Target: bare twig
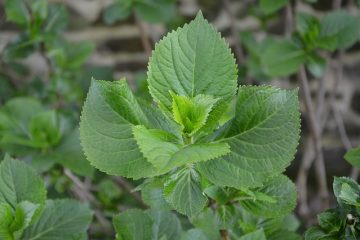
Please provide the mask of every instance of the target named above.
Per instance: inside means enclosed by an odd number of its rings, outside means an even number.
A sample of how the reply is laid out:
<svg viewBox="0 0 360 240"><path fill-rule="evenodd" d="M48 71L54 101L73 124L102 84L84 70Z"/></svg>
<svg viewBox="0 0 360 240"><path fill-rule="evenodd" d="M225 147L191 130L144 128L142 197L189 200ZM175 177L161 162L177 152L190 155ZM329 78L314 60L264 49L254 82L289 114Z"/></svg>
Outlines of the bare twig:
<svg viewBox="0 0 360 240"><path fill-rule="evenodd" d="M226 229L221 229L220 232L220 234L222 238L222 240L229 240L229 238L228 233Z"/></svg>
<svg viewBox="0 0 360 240"><path fill-rule="evenodd" d="M147 55L150 56L152 51L152 45L148 36L146 32L146 30L143 23L135 13L134 15L134 19L137 27L139 31L140 36L142 44Z"/></svg>
<svg viewBox="0 0 360 240"><path fill-rule="evenodd" d="M323 210L329 206L329 198L328 200L329 195L327 187L326 173L323 154L322 148L320 127L316 117L312 101L305 68L301 65L298 75L298 79L300 83L301 91L304 100L307 113L308 122L310 127L314 143L315 157L316 155L315 163L315 167L319 189L319 193L321 200L321 210Z"/></svg>
<svg viewBox="0 0 360 240"><path fill-rule="evenodd" d="M128 193L133 196L136 201L144 208L148 208L148 207L143 201L139 193L133 191L134 187L127 181L124 178L120 177L113 177L114 182L116 183L123 189Z"/></svg>
<svg viewBox="0 0 360 240"><path fill-rule="evenodd" d="M100 207L100 203L97 200L82 181L68 169L64 169L64 173L74 184L74 188L73 193L81 200L85 202L88 202L94 205L95 208L94 213L96 218L100 224L104 229L105 233L110 236L113 234L111 224L102 213L98 208Z"/></svg>

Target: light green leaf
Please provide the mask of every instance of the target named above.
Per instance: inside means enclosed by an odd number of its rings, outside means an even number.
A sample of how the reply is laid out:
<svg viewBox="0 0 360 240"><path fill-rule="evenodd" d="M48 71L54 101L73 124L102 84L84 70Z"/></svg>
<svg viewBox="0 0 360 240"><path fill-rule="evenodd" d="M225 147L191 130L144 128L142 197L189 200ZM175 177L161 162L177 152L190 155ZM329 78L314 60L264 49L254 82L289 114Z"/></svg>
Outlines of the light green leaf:
<svg viewBox="0 0 360 240"><path fill-rule="evenodd" d="M5 0L5 9L6 17L7 21L11 21L22 26L26 26L30 20L30 15L23 0Z"/></svg>
<svg viewBox="0 0 360 240"><path fill-rule="evenodd" d="M80 137L84 152L91 164L102 171L115 175L134 178L148 177L154 174L155 169L150 162L146 161L139 149L132 132L132 125L144 124L149 125L146 117L131 91L125 80L118 81L114 82L98 81L93 80L85 103L83 108L80 125Z"/></svg>
<svg viewBox="0 0 360 240"><path fill-rule="evenodd" d="M190 222L198 229L202 231L206 236L207 237L206 239L212 240L216 240L220 239L220 233L219 222L214 212L210 208L206 208L201 212L197 215L190 218Z"/></svg>
<svg viewBox="0 0 360 240"><path fill-rule="evenodd" d="M92 212L88 206L73 200L63 199L65 200L47 200L45 206L38 219L31 225L26 229L24 233L23 238L29 240L73 240L77 236L84 233L90 225L92 218Z"/></svg>
<svg viewBox="0 0 360 240"><path fill-rule="evenodd" d="M340 210L336 208L334 209L329 209L324 212L319 214L317 217L319 224L320 227L330 233L333 232L337 232L342 228L345 223L345 219L347 218L341 216L341 210Z"/></svg>
<svg viewBox="0 0 360 240"><path fill-rule="evenodd" d="M183 146L181 146L178 139L173 135L161 130L153 129L148 130L143 126L134 126L133 129L134 136L141 151L149 162L153 164L160 174L167 172L176 167L179 167L184 165L202 161L205 161L224 155L229 152L229 146L225 143L214 143L194 144Z"/></svg>
<svg viewBox="0 0 360 240"><path fill-rule="evenodd" d="M260 0L260 7L261 11L268 15L269 14L273 13L284 7L285 7L288 2L288 0Z"/></svg>
<svg viewBox="0 0 360 240"><path fill-rule="evenodd" d="M335 11L328 14L322 18L320 28L320 37L335 37L337 41L336 47L342 49L348 48L354 44L358 40L360 31L360 22L359 18L354 16L350 14L346 11Z"/></svg>
<svg viewBox="0 0 360 240"><path fill-rule="evenodd" d="M37 204L43 204L46 199L46 189L42 180L35 172L32 168L28 166L24 163L19 161L10 159L10 157L5 157L4 161L1 162L0 167L0 203L8 203L15 209L17 204L23 201L28 201Z"/></svg>
<svg viewBox="0 0 360 240"><path fill-rule="evenodd" d="M113 223L119 239L140 240L151 239L152 233L152 229L153 221L149 215L144 213L142 210L136 209L130 209L117 215L113 219Z"/></svg>
<svg viewBox="0 0 360 240"><path fill-rule="evenodd" d="M266 240L266 237L264 232L263 229L258 229L260 230L257 230L253 232L247 234L239 238L241 239L238 240Z"/></svg>
<svg viewBox="0 0 360 240"><path fill-rule="evenodd" d="M264 69L265 73L272 77L282 77L290 75L298 71L299 67L305 62L306 57L305 53L301 48L297 46L292 42L288 40L281 40L274 42L267 47L261 56L261 62Z"/></svg>
<svg viewBox="0 0 360 240"><path fill-rule="evenodd" d="M138 1L134 1L134 6L136 14L137 14L144 20L148 22L165 22L170 20L176 16L176 7L175 0L136 0ZM122 1L124 0L119 0Z"/></svg>
<svg viewBox="0 0 360 240"><path fill-rule="evenodd" d="M177 211L188 216L192 216L198 213L206 206L207 202L207 197L203 193L201 186L199 174L193 169L189 168L184 168L169 177L164 186L164 195L167 202Z"/></svg>
<svg viewBox="0 0 360 240"><path fill-rule="evenodd" d="M200 94L210 95L216 98L221 98L213 111L216 111L218 107L224 112L236 92L237 74L237 68L232 54L226 42L221 38L219 33L204 19L200 12L193 21L176 31L170 33L157 44L150 60L148 68L148 79L150 92L156 102L170 113L172 106L172 97L170 92L174 92L178 95L185 96L192 98ZM217 116L213 116L210 112L209 121L214 122L218 121L221 116L218 111Z"/></svg>
<svg viewBox="0 0 360 240"><path fill-rule="evenodd" d="M354 148L350 150L345 154L344 158L352 165L358 168L360 168L360 147L356 148Z"/></svg>
<svg viewBox="0 0 360 240"><path fill-rule="evenodd" d="M46 33L51 35L52 36L56 36L57 33L59 33L65 29L68 23L68 11L67 11L65 6L60 4L52 4L49 6L49 10L44 30L45 30Z"/></svg>
<svg viewBox="0 0 360 240"><path fill-rule="evenodd" d="M189 98L185 96L180 96L172 93L173 102L172 103L172 109L174 120L181 126L183 133L187 136L191 136L193 135L206 124L207 119L214 105L220 99L215 99L210 96L200 94L192 98Z"/></svg>
<svg viewBox="0 0 360 240"><path fill-rule="evenodd" d="M13 210L11 206L9 204L5 203L0 203L0 239L9 240L13 240L13 238L12 234L9 230L10 226L13 221Z"/></svg>
<svg viewBox="0 0 360 240"><path fill-rule="evenodd" d="M314 54L312 54L308 56L306 64L306 67L309 71L314 77L319 78L323 75L324 72L326 67L326 60L318 55Z"/></svg>
<svg viewBox="0 0 360 240"><path fill-rule="evenodd" d="M165 168L170 169L175 167L179 167L186 164L190 164L199 162L203 162L223 156L230 152L230 146L226 143L201 143L197 144L186 145L177 152L173 154L173 155L168 162Z"/></svg>
<svg viewBox="0 0 360 240"><path fill-rule="evenodd" d="M144 182L140 187L141 192L141 196L144 202L148 205L153 209L155 209L170 210L171 208L165 200L164 198L163 191L163 183L161 180L157 178L153 178Z"/></svg>
<svg viewBox="0 0 360 240"><path fill-rule="evenodd" d="M356 191L349 185L350 184L344 183L341 185L341 189L339 197L344 203L355 206L360 207L360 201L359 197L360 197L358 192L354 192Z"/></svg>
<svg viewBox="0 0 360 240"><path fill-rule="evenodd" d="M148 161L156 167L157 169L162 170L167 164L169 160L175 152L179 151L181 145L177 141L176 137L164 131L155 129L148 130L143 126L133 126L133 133L137 143L141 151Z"/></svg>
<svg viewBox="0 0 360 240"><path fill-rule="evenodd" d="M201 163L197 166L200 172L205 175L207 179L219 186L228 186L236 188L260 186L268 178L275 174L283 172L293 159L298 144L300 129L300 121L299 104L297 94L297 90L282 90L271 87L262 86L258 87L240 87L239 90L236 105L235 116L228 131L223 141L230 145L231 153L219 158Z"/></svg>
<svg viewBox="0 0 360 240"><path fill-rule="evenodd" d="M246 200L240 201L241 206L247 211L248 211L255 215L269 218L274 217L282 216L287 214L291 212L295 208L296 204L296 187L285 175L280 175L273 178L262 187L256 189L256 191L263 193L269 196L275 200L275 202L265 201L260 199L252 200Z"/></svg>
<svg viewBox="0 0 360 240"><path fill-rule="evenodd" d="M41 20L42 20L46 19L48 12L48 1L46 0L34 0L29 2L31 2L31 4L30 5L33 16L34 15Z"/></svg>
<svg viewBox="0 0 360 240"><path fill-rule="evenodd" d="M26 201L22 201L24 202L21 202L17 205L15 210L14 219L9 228L10 233L11 232L15 239L19 239L23 233L24 230L30 225L34 218L36 212L39 208L39 204L34 204L30 202Z"/></svg>

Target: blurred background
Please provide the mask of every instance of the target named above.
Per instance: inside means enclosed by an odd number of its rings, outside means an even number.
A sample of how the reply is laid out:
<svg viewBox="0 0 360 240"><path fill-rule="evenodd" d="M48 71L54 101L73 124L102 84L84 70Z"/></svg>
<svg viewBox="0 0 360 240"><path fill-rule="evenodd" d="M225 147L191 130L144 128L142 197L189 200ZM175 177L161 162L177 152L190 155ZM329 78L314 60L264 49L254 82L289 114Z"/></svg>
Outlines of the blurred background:
<svg viewBox="0 0 360 240"><path fill-rule="evenodd" d="M104 239L104 229L111 235L108 218L118 211L133 207L142 207L143 203L138 193L130 191L140 183L117 177L107 177L90 166L83 155L79 141L78 125L81 109L91 78L106 80L116 80L125 77L139 97L152 101L147 91L146 72L148 59L155 44L168 32L190 21L200 9L206 18L218 29L230 44L239 66L239 84L267 84L290 89L299 87L302 117L302 131L297 156L287 171L288 176L297 184L299 196L296 213L304 227L312 224L317 213L321 211L328 200L333 204L332 183L334 176L351 176L357 180L359 172L344 160L344 155L348 149L360 146L360 46L359 42L360 18L359 0L306 0L302 1L280 0L221 0L41 0L37 1L15 0L0 0L0 158L6 153L30 163L44 177L51 197L71 196L90 203L96 210L96 218L91 229L92 236Z"/></svg>

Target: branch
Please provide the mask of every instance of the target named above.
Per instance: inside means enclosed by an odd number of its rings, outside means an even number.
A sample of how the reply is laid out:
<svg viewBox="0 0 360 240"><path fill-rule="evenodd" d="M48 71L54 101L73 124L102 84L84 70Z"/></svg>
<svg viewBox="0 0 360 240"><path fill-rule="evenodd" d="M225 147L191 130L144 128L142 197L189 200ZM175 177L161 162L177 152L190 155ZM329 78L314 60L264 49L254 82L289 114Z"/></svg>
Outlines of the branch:
<svg viewBox="0 0 360 240"><path fill-rule="evenodd" d="M99 208L100 204L94 196L82 181L68 169L64 168L64 173L74 184L74 186L73 193L78 196L78 197L81 201L88 202L94 205L94 207ZM113 235L112 226L111 224L102 213L99 209L95 209L94 212L96 218L100 224L104 229L105 233L109 236Z"/></svg>
<svg viewBox="0 0 360 240"><path fill-rule="evenodd" d="M140 36L142 44L147 55L150 56L152 51L152 45L148 37L143 23L135 13L134 16L135 23L139 31Z"/></svg>
<svg viewBox="0 0 360 240"><path fill-rule="evenodd" d="M317 179L319 187L319 193L321 200L321 210L323 210L329 206L329 195L327 186L326 173L323 154L322 148L321 137L321 130L316 117L312 101L305 68L302 65L298 73L298 78L300 85L301 93L305 102L305 106L307 111L307 119L311 130L312 136L314 142L315 158L316 156L315 163L315 170L317 174Z"/></svg>
<svg viewBox="0 0 360 240"><path fill-rule="evenodd" d="M148 208L148 207L143 201L139 193L133 191L134 187L127 181L124 178L120 177L117 176L112 178L114 182L118 185L133 197L143 208Z"/></svg>

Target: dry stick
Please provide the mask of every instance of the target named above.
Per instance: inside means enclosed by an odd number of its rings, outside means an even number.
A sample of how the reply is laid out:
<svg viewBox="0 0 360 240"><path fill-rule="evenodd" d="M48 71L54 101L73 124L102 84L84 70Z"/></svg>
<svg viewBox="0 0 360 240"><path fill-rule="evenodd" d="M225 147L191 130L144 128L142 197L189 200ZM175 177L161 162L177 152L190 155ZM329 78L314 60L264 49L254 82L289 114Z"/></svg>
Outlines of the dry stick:
<svg viewBox="0 0 360 240"><path fill-rule="evenodd" d="M344 146L347 151L351 149L352 145L350 140L346 131L345 125L342 117L341 112L338 108L336 104L335 98L338 90L338 88L343 76L343 58L344 52L345 51L341 50L337 58L337 63L336 74L333 89L330 98L331 105L333 112L335 120L340 136L340 138ZM350 175L353 179L357 179L359 175L359 169L353 166Z"/></svg>
<svg viewBox="0 0 360 240"><path fill-rule="evenodd" d="M143 23L135 13L134 15L134 19L137 27L139 31L140 36L142 44L147 55L150 56L152 51L152 45L150 41L148 36L147 35L146 30Z"/></svg>
<svg viewBox="0 0 360 240"><path fill-rule="evenodd" d="M305 106L308 114L307 116L311 131L314 143L315 157L316 155L315 164L315 169L319 186L319 193L321 200L321 210L328 208L329 204L329 198L328 200L329 195L327 187L326 173L323 154L322 148L320 127L316 117L312 101L305 68L301 66L298 73L298 79L300 83L301 91L303 98L305 102Z"/></svg>
<svg viewBox="0 0 360 240"><path fill-rule="evenodd" d="M64 174L71 179L74 184L75 184L73 193L78 196L79 199L85 202L88 202L93 204L96 208L100 208L100 204L94 196L88 189L86 185L75 175L68 169L64 168ZM100 224L104 229L107 235L111 236L113 234L111 224L102 213L99 209L95 209L94 211L96 219L97 219Z"/></svg>
<svg viewBox="0 0 360 240"><path fill-rule="evenodd" d="M230 29L232 37L234 41L233 46L234 44L234 53L235 53L238 65L240 65L244 60L244 54L241 47L240 42L239 32L238 31L235 24L236 23L236 19L234 14L232 10L231 4L229 0L225 0L223 1L224 5L224 8L230 19ZM252 81L249 79L247 79L247 81ZM250 84L252 83L248 83L246 84Z"/></svg>
<svg viewBox="0 0 360 240"><path fill-rule="evenodd" d="M128 193L133 196L134 199L144 208L148 208L148 207L143 201L139 193L133 191L134 187L127 181L124 178L120 177L112 177L113 181L116 183L123 189Z"/></svg>

